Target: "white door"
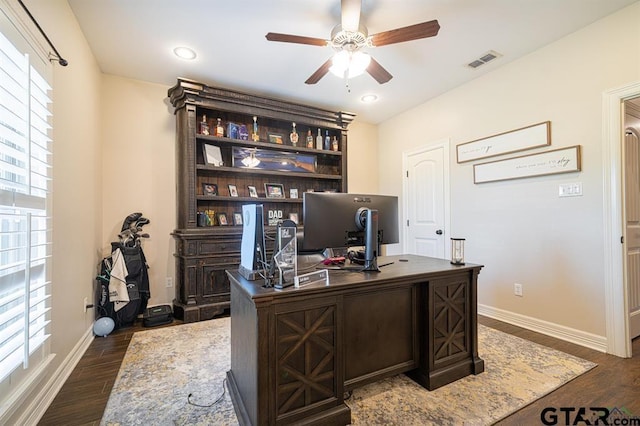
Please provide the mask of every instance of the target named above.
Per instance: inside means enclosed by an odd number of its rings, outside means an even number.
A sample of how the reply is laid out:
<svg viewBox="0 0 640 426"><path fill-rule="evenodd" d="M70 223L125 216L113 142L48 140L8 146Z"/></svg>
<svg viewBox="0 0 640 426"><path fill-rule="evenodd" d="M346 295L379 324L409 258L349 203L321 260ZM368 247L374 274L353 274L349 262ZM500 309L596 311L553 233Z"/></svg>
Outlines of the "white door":
<svg viewBox="0 0 640 426"><path fill-rule="evenodd" d="M633 131L627 131L625 135L624 149L625 169L625 204L626 234L625 238L626 248L626 283L628 291L629 316L629 331L631 340L640 335L640 142L638 137Z"/></svg>
<svg viewBox="0 0 640 426"><path fill-rule="evenodd" d="M447 258L446 243L448 237L449 205L448 175L449 153L449 141L445 140L429 145L423 149L403 154L404 190L404 249L405 253L415 254L439 258Z"/></svg>

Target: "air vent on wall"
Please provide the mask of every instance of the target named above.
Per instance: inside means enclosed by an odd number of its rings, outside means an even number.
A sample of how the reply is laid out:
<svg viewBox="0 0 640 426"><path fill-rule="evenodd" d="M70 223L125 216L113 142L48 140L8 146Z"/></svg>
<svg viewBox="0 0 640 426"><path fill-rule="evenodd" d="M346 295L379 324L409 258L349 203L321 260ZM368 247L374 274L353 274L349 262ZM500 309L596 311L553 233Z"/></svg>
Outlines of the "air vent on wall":
<svg viewBox="0 0 640 426"><path fill-rule="evenodd" d="M490 50L479 58L474 60L466 65L469 67L475 69L489 62L502 56L502 54L492 50Z"/></svg>

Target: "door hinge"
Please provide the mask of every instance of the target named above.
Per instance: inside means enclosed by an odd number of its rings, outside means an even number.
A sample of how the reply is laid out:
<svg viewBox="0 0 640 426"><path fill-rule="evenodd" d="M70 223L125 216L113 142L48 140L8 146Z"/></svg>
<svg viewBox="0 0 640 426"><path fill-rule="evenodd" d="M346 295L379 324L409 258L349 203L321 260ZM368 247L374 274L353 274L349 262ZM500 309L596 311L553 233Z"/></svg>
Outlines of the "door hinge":
<svg viewBox="0 0 640 426"><path fill-rule="evenodd" d="M620 239L621 244L624 244L624 236L621 236Z"/></svg>
<svg viewBox="0 0 640 426"><path fill-rule="evenodd" d="M407 179L409 177L409 173L407 169L406 174Z"/></svg>
<svg viewBox="0 0 640 426"><path fill-rule="evenodd" d="M409 220L406 221L406 226L409 227Z"/></svg>

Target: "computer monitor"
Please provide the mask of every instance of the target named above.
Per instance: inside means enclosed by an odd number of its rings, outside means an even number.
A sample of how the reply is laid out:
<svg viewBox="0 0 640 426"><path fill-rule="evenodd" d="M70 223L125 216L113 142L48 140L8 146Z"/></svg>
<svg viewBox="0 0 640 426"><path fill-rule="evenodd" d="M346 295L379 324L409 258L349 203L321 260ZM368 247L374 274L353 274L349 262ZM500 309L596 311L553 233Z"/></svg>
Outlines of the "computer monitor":
<svg viewBox="0 0 640 426"><path fill-rule="evenodd" d="M365 267L367 262L375 261L382 244L393 244L399 242L398 203L398 197L385 195L317 192L305 192L303 196L303 224L304 228L303 247L306 250L346 247L365 246ZM368 265L375 269L375 265Z"/></svg>

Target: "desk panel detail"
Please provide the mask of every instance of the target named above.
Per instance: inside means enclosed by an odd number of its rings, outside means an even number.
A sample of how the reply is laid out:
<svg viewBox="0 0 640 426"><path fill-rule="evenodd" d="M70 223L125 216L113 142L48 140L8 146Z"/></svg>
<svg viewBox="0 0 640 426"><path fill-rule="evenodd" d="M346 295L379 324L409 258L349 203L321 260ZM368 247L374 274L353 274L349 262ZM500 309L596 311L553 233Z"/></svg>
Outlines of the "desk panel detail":
<svg viewBox="0 0 640 426"><path fill-rule="evenodd" d="M337 308L335 299L315 301L310 307L299 304L282 304L276 309L275 318L276 365L275 392L277 412L276 419L283 420L302 411L308 411L310 407L317 407L325 405L334 406L341 397L342 387L337 385L341 378L336 360L337 356Z"/></svg>

